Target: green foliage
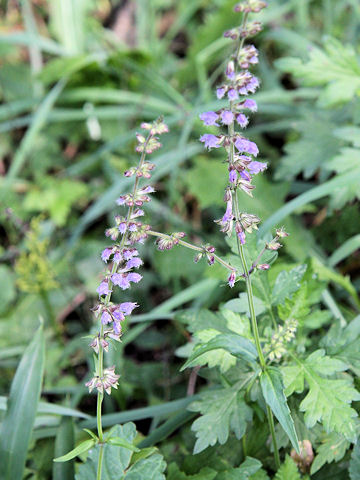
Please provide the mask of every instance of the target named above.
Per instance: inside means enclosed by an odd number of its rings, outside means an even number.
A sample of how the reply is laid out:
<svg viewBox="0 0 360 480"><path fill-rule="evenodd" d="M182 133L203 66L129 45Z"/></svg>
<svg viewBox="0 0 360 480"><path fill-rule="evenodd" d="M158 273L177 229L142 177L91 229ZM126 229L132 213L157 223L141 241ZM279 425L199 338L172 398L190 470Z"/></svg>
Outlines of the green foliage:
<svg viewBox="0 0 360 480"><path fill-rule="evenodd" d="M80 202L78 200L85 199L88 189L84 183L72 180L64 179L59 181L49 177L45 177L42 182L42 188L35 188L29 191L24 202L24 208L29 211L42 212L48 212L56 225L61 226L65 224L72 207Z"/></svg>
<svg viewBox="0 0 360 480"><path fill-rule="evenodd" d="M211 390L201 395L201 399L194 402L188 407L189 410L201 413L201 416L192 424L192 429L196 434L197 440L194 447L194 454L199 453L209 446L213 446L218 442L223 445L228 439L230 432L234 432L238 440L243 436L246 430L246 424L252 419L252 410L246 403L244 399L244 393L241 389L242 385L235 384L234 387L211 391Z"/></svg>
<svg viewBox="0 0 360 480"><path fill-rule="evenodd" d="M326 435L321 444L318 448L316 452L316 456L311 466L311 473L314 474L326 463L338 462L343 458L346 452L349 447L350 443L344 436L335 432L333 432L327 435Z"/></svg>
<svg viewBox="0 0 360 480"><path fill-rule="evenodd" d="M352 401L360 399L360 395L352 385L351 379L347 377L332 379L326 378L347 369L347 365L337 359L326 356L324 350L317 350L304 360L296 358L296 363L282 368L286 393L289 397L293 392L299 393L303 392L305 387L304 381L306 380L309 390L307 394L300 404L300 410L305 412L305 422L308 427L313 427L317 422L321 422L328 433L334 431L345 436L350 441L355 441L356 437L356 433L354 417L357 417L357 413L350 405Z"/></svg>
<svg viewBox="0 0 360 480"><path fill-rule="evenodd" d="M291 58L284 58L277 62L278 67L285 71L290 72L297 77L302 78L307 85L325 86L319 98L319 104L327 107L350 101L358 92L360 88L360 66L355 52L351 45L344 46L336 39L329 37L324 41L324 50L314 47L309 51L309 61L303 64L299 59Z"/></svg>
<svg viewBox="0 0 360 480"><path fill-rule="evenodd" d="M45 359L45 351L43 326L40 326L32 341L25 351L12 382L8 403L8 407L0 428L0 454L1 460L0 467L1 477L5 480L21 480L23 476L27 452L29 445L40 395Z"/></svg>
<svg viewBox="0 0 360 480"><path fill-rule="evenodd" d="M133 452L126 447L105 444L101 447L97 445L89 451L86 463L81 465L78 472L75 476L76 480L89 480L96 479L97 466L100 448L104 448L102 476L103 480L123 479L130 480L140 480L144 478L151 480L165 480L163 473L166 466L162 456L156 453L144 458L140 458L130 466L130 464ZM135 438L136 432L134 423L128 423L122 426L116 426L111 431L111 436L123 439L126 442L132 444ZM86 442L93 442L93 440L89 440Z"/></svg>
<svg viewBox="0 0 360 480"><path fill-rule="evenodd" d="M291 458L290 456L286 456L285 462L282 465L276 474L274 480L300 480L304 477L301 476L295 463Z"/></svg>
<svg viewBox="0 0 360 480"><path fill-rule="evenodd" d="M261 388L265 401L269 406L290 440L296 451L299 450L297 435L291 413L286 400L281 372L279 369L273 367L269 367L260 374L260 382Z"/></svg>
<svg viewBox="0 0 360 480"><path fill-rule="evenodd" d="M17 283L20 289L26 292L38 293L49 291L59 286L54 278L54 274L51 265L47 258L48 254L49 239L41 239L40 223L43 217L39 217L33 219L30 225L30 229L26 235L26 250L19 257L15 265L15 271L18 276Z"/></svg>

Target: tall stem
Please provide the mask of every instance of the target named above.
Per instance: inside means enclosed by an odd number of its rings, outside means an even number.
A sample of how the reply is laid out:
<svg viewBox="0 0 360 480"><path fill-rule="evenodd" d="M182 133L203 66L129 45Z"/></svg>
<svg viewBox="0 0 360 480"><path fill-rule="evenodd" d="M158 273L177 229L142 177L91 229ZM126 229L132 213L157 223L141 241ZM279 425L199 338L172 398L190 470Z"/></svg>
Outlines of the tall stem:
<svg viewBox="0 0 360 480"><path fill-rule="evenodd" d="M97 428L99 440L99 445L100 449L97 472L97 480L101 480L101 476L103 455L103 444L104 438L102 424L102 404L104 396L104 393L98 391L97 396ZM134 205L129 207L126 219L126 228L120 243L119 249L121 250L126 244L128 237L128 228L134 208ZM101 342L99 342L98 362L97 375L101 378L104 374L104 349ZM144 149L139 160L139 168L142 168L146 156L145 149L153 134L149 134L144 145ZM111 299L111 290L113 285L111 281L111 276L108 282L110 292L106 296L104 300L104 305L108 306ZM136 177L133 190L133 198L135 198L139 184L139 177ZM111 275L116 273L118 264L114 261L111 271ZM104 327L101 323L100 336L101 341L104 337Z"/></svg>
<svg viewBox="0 0 360 480"><path fill-rule="evenodd" d="M245 277L247 298L249 307L252 330L261 368L263 372L266 367L266 363L263 352L261 347L260 338L255 311L251 279L245 256L244 248L237 235L237 247L243 270L243 276ZM274 420L272 412L269 406L267 404L267 416L274 449L274 458L277 469L280 467L280 460L275 433ZM240 216L238 196L237 186L235 190L233 205L235 213L235 220L240 221ZM244 44L244 37L240 38L235 57L235 74L237 73L238 65L238 59L241 49ZM235 148L233 141L230 141L230 165L234 164ZM234 119L228 127L228 132L230 139L235 134L234 123ZM248 13L245 13L242 24L242 29L244 29L246 25L248 17ZM232 110L235 102L230 102L230 109Z"/></svg>

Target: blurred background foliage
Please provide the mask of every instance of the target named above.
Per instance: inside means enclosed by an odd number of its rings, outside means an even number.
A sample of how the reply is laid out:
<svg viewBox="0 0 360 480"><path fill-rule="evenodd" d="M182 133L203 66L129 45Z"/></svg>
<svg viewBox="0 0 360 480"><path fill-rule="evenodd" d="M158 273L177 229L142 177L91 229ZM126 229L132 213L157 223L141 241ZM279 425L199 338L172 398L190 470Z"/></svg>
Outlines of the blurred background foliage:
<svg viewBox="0 0 360 480"><path fill-rule="evenodd" d="M141 121L164 115L171 132L163 137L164 148L153 158L157 166L153 178L158 193L147 210L149 223L159 231L185 230L194 242L210 242L224 255L228 248L212 220L222 215L225 168L218 152L205 153L197 140L204 128L198 118L199 113L223 105L212 93L222 71L230 42L221 33L238 21L230 12L235 0L1 0L0 41L0 206L1 237L0 294L0 394L6 396L20 356L33 337L41 315L45 320L46 359L42 399L61 404L67 399L67 404L93 415L96 398L88 396L83 384L93 366L86 333L94 329L91 311L103 266L98 255L107 244L104 234L116 211L114 201L131 183L121 173L136 160L134 136ZM243 209L259 215L263 222L261 234L282 223L291 234L281 254L283 262L300 262L311 256L327 268L333 294L343 315L359 308L360 270L360 209L360 63L359 59L360 5L357 0L272 0L269 7L260 14L266 28L255 40L261 59L256 73L263 85L255 97L260 107L246 134L259 144L261 158L269 162L268 172L256 180L255 199L244 199ZM178 248L166 253L156 251L150 239L141 250L147 266L141 287L132 289L126 298L142 305L120 347L110 355L110 364L116 364L122 375L119 391L105 401L106 414L165 402L186 396L187 380L179 371L180 360L174 353L190 337L181 320L174 318L174 311L185 306L215 308L235 294L222 287L225 271L192 263L192 254ZM42 414L36 418L31 469L38 472L36 478L47 478L51 469L51 455L40 454L44 445L51 451L54 445L43 440L55 436L60 417ZM156 430L160 417L138 422L138 429L145 434Z"/></svg>

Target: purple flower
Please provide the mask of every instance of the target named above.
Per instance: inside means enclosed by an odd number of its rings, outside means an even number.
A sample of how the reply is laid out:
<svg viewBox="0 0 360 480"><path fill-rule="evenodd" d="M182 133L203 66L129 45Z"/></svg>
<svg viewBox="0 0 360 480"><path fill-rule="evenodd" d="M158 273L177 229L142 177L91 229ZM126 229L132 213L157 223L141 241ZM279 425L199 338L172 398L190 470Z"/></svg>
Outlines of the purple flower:
<svg viewBox="0 0 360 480"><path fill-rule="evenodd" d="M126 204L126 198L125 200L124 196L120 196L116 201L117 205L121 206Z"/></svg>
<svg viewBox="0 0 360 480"><path fill-rule="evenodd" d="M259 172L263 172L267 167L267 163L265 163L257 161L253 161L249 164L248 168L251 174L258 174Z"/></svg>
<svg viewBox="0 0 360 480"><path fill-rule="evenodd" d="M259 86L259 81L256 77L252 77L248 83L247 84L247 89L252 93L254 93Z"/></svg>
<svg viewBox="0 0 360 480"><path fill-rule="evenodd" d="M143 263L141 259L137 257L134 257L127 262L126 267L128 269L135 268L139 268L142 264Z"/></svg>
<svg viewBox="0 0 360 480"><path fill-rule="evenodd" d="M142 276L140 274L136 273L129 273L127 276L128 280L131 282L138 283L142 278Z"/></svg>
<svg viewBox="0 0 360 480"><path fill-rule="evenodd" d="M232 211L232 201L231 199L227 201L227 206L226 211L222 219L222 222L227 222L232 219L233 216Z"/></svg>
<svg viewBox="0 0 360 480"><path fill-rule="evenodd" d="M246 239L245 232L243 231L239 231L237 234L237 235L239 239L241 244L244 245L246 243Z"/></svg>
<svg viewBox="0 0 360 480"><path fill-rule="evenodd" d="M111 276L111 279L114 284L115 285L119 286L122 290L128 289L130 286L130 282L127 275L118 273L116 273Z"/></svg>
<svg viewBox="0 0 360 480"><path fill-rule="evenodd" d="M244 170L240 172L240 176L245 180L249 182L251 182L251 177L249 173L246 171Z"/></svg>
<svg viewBox="0 0 360 480"><path fill-rule="evenodd" d="M113 327L115 334L119 335L121 333L122 327L121 329L121 324L119 322L115 321L113 323Z"/></svg>
<svg viewBox="0 0 360 480"><path fill-rule="evenodd" d="M245 128L248 124L248 119L244 114L240 113L236 118L237 123L243 128Z"/></svg>
<svg viewBox="0 0 360 480"><path fill-rule="evenodd" d="M244 138L238 138L235 143L236 148L241 152L245 152L252 155L256 156L259 152L257 145L255 143L248 140Z"/></svg>
<svg viewBox="0 0 360 480"><path fill-rule="evenodd" d="M221 146L218 144L218 140L219 140L217 136L210 134L205 134L200 137L200 141L205 143L205 148L208 148L209 150L212 148L218 148Z"/></svg>
<svg viewBox="0 0 360 480"><path fill-rule="evenodd" d="M126 222L121 222L118 227L119 232L123 234L126 232L127 225Z"/></svg>
<svg viewBox="0 0 360 480"><path fill-rule="evenodd" d="M230 101L234 101L234 100L238 99L238 92L234 89L230 89L228 92L228 97Z"/></svg>
<svg viewBox="0 0 360 480"><path fill-rule="evenodd" d="M246 86L242 86L239 90L239 93L242 95L246 95L248 94L248 90Z"/></svg>
<svg viewBox="0 0 360 480"><path fill-rule="evenodd" d="M102 251L101 255L101 259L106 263L109 259L112 253L112 249L110 248L106 248Z"/></svg>
<svg viewBox="0 0 360 480"><path fill-rule="evenodd" d="M225 110L221 113L221 120L224 125L229 125L233 122L234 118L234 114L231 111Z"/></svg>
<svg viewBox="0 0 360 480"><path fill-rule="evenodd" d="M122 257L120 252L116 252L114 255L114 262L116 263L120 263L122 261Z"/></svg>
<svg viewBox="0 0 360 480"><path fill-rule="evenodd" d="M228 278L228 283L231 288L234 287L235 282L236 278L236 274L233 270Z"/></svg>
<svg viewBox="0 0 360 480"><path fill-rule="evenodd" d="M225 87L219 87L221 88L217 88L216 93L218 99L222 99L224 96L226 91Z"/></svg>
<svg viewBox="0 0 360 480"><path fill-rule="evenodd" d="M138 256L139 254L137 250L135 249L127 249L123 250L123 255L126 260L128 260L135 256Z"/></svg>
<svg viewBox="0 0 360 480"><path fill-rule="evenodd" d="M130 315L132 312L134 308L138 307L138 304L134 302L124 302L119 305L119 309L126 315Z"/></svg>
<svg viewBox="0 0 360 480"><path fill-rule="evenodd" d="M119 310L121 309L115 309L112 314L115 320L118 322L125 320L125 317L122 311Z"/></svg>
<svg viewBox="0 0 360 480"><path fill-rule="evenodd" d="M135 232L137 231L137 227L136 223L131 223L129 226L129 231L131 232Z"/></svg>
<svg viewBox="0 0 360 480"><path fill-rule="evenodd" d="M218 118L218 114L212 111L208 111L210 112L205 112L199 115L200 119L203 121L206 126L213 126L211 125L219 126L218 122L217 124L216 122Z"/></svg>
<svg viewBox="0 0 360 480"><path fill-rule="evenodd" d="M103 325L110 323L112 320L111 315L106 311L104 311L101 316L101 320L102 324L105 324Z"/></svg>
<svg viewBox="0 0 360 480"><path fill-rule="evenodd" d="M229 182L231 183L235 183L237 179L237 174L236 170L231 170L229 173Z"/></svg>
<svg viewBox="0 0 360 480"><path fill-rule="evenodd" d="M249 109L250 111L255 112L257 111L257 105L256 101L255 101L251 99L246 99L243 105L243 107Z"/></svg>
<svg viewBox="0 0 360 480"><path fill-rule="evenodd" d="M107 281L102 281L96 291L100 295L98 296L107 295L113 291L109 289L109 286Z"/></svg>

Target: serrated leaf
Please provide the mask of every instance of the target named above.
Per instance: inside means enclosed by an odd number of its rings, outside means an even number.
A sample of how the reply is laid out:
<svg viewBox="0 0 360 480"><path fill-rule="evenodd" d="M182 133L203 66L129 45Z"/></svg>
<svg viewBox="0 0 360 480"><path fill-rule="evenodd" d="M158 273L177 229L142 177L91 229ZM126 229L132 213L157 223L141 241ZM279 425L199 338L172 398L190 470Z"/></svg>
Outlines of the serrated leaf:
<svg viewBox="0 0 360 480"><path fill-rule="evenodd" d="M310 310L307 304L307 284L303 283L298 291L294 293L291 299L286 298L283 304L278 304L278 314L280 319L284 321L291 319L296 320L300 322L304 321L304 318L308 315Z"/></svg>
<svg viewBox="0 0 360 480"><path fill-rule="evenodd" d="M101 447L97 445L89 451L87 462L81 465L78 472L75 476L76 480L95 480L97 477L97 468L100 448L104 448L103 457L102 480L112 480L116 477L116 480L141 480L145 479L154 480L165 480L163 473L166 466L162 456L156 453L137 461L129 468L130 463L133 453L130 449L108 444ZM136 435L136 429L134 423L125 423L127 424L114 426L110 433L111 437L121 438L132 445Z"/></svg>
<svg viewBox="0 0 360 480"><path fill-rule="evenodd" d="M246 403L244 399L244 392L240 390L238 384L233 387L210 391L201 395L201 399L192 403L188 408L191 411L200 412L202 416L195 420L191 428L196 434L197 440L194 447L194 455L217 443L224 444L227 440L231 431L235 433L236 437L239 439L243 436L246 430L246 424L252 419L252 410Z"/></svg>
<svg viewBox="0 0 360 480"><path fill-rule="evenodd" d="M319 98L319 103L324 106L331 106L340 103L350 101L360 87L360 67L356 53L351 45L345 46L337 40L328 36L324 45L324 51L314 46L309 52L309 60L303 64L300 59L292 58L285 58L277 62L277 66L283 70L291 73L295 76L304 79L307 85L321 85L325 86Z"/></svg>
<svg viewBox="0 0 360 480"><path fill-rule="evenodd" d="M230 354L249 362L254 362L257 358L257 352L253 343L248 339L242 336L236 334L232 334L220 334L216 336L208 342L195 349L187 361L181 369L181 371L188 367L195 365L200 361L199 357L201 357L207 352L220 349L226 350Z"/></svg>
<svg viewBox="0 0 360 480"><path fill-rule="evenodd" d="M275 179L290 180L295 178L298 174L302 172L305 178L311 178L319 168L323 171L328 174L327 167L327 162L330 161L339 150L343 143L339 138L334 136L332 132L338 125L337 120L332 112L318 112L313 110L305 110L302 117L291 125L299 134L299 138L287 143L284 148L285 152L280 165L276 172ZM317 131L316 137L312 132Z"/></svg>
<svg viewBox="0 0 360 480"><path fill-rule="evenodd" d="M268 367L260 374L260 382L261 388L265 401L269 406L285 432L289 438L295 450L299 452L298 440L293 420L285 397L282 376L280 370L274 367Z"/></svg>
<svg viewBox="0 0 360 480"><path fill-rule="evenodd" d="M326 348L327 352L334 357L342 361L348 365L349 369L353 370L356 375L360 376L360 351L359 347L360 327L360 315L353 319L344 329L339 322L333 324L326 336L322 338L320 345Z"/></svg>
<svg viewBox="0 0 360 480"><path fill-rule="evenodd" d="M89 450L95 445L96 441L94 439L90 439L82 442L75 448L66 454L60 457L54 459L54 462L66 462L88 451Z"/></svg>
<svg viewBox="0 0 360 480"><path fill-rule="evenodd" d="M275 476L274 480L301 480L302 478L295 463L290 456L287 455L284 463L283 463L278 471Z"/></svg>
<svg viewBox="0 0 360 480"><path fill-rule="evenodd" d="M344 436L339 434L334 431L323 439L321 445L317 448L315 457L313 462L311 466L311 474L315 473L326 463L331 463L334 461L338 462L343 458L350 444L350 443Z"/></svg>
<svg viewBox="0 0 360 480"><path fill-rule="evenodd" d="M344 379L331 379L325 378L348 368L346 364L336 359L326 356L324 350L318 350L313 353L305 360L296 359L296 364L282 368L287 396L295 392L300 393L304 390L306 381L309 387L309 391L300 404L300 410L305 412L305 423L310 428L314 426L317 422L321 422L328 433L334 431L343 435L350 441L355 441L356 436L355 423L353 420L357 415L356 411L350 407L350 403L354 400L360 399L360 395L355 389L348 378Z"/></svg>
<svg viewBox="0 0 360 480"><path fill-rule="evenodd" d="M45 357L44 352L44 341L43 326L41 325L37 331L31 343L26 349L18 366L13 380L11 386L7 410L2 422L0 433L0 477L5 480L22 480L27 452L38 406L40 396Z"/></svg>
<svg viewBox="0 0 360 480"><path fill-rule="evenodd" d="M289 271L285 271L280 272L275 281L274 287L272 293L272 302L275 306L284 302L286 298L291 298L292 294L296 292L300 288L301 284L301 280L306 272L307 267L306 263L293 268Z"/></svg>
<svg viewBox="0 0 360 480"><path fill-rule="evenodd" d="M349 468L350 479L353 480L360 480L360 442L358 441L353 450L351 457Z"/></svg>

